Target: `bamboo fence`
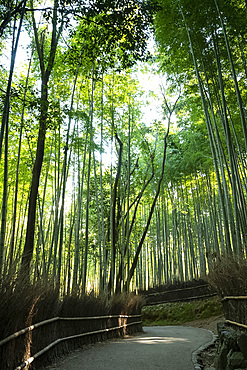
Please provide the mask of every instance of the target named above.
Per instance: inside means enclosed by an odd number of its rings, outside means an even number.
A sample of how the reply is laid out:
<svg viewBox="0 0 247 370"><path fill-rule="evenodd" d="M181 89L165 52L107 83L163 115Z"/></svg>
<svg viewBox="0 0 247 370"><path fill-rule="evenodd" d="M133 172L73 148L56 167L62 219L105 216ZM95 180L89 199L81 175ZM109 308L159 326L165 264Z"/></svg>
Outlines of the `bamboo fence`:
<svg viewBox="0 0 247 370"><path fill-rule="evenodd" d="M145 297L145 305L155 305L157 304L178 302L189 301L199 299L204 299L212 297L217 295L217 294L208 283L201 285L190 287L176 289L170 290L160 291L152 293L148 293Z"/></svg>
<svg viewBox="0 0 247 370"><path fill-rule="evenodd" d="M66 344L66 349L78 347L81 345L123 335L127 333L129 327L134 327L140 331L142 323L141 319L141 315L109 315L105 316L81 317L55 317L32 325L14 333L6 338L0 341L0 349L4 349L2 356L5 356L5 366L8 366L8 353L15 347L20 347L20 343L22 343L21 347L24 352L21 356L23 360L19 360L21 351L17 351L17 357L15 363L20 365L12 367L16 370L20 370L30 365L34 361L52 349L60 344ZM77 345L72 347L65 343L77 341ZM17 339L20 342L16 343Z"/></svg>
<svg viewBox="0 0 247 370"><path fill-rule="evenodd" d="M247 296L227 296L222 299L222 302L225 314L226 319L226 323L237 327L241 329L247 330Z"/></svg>

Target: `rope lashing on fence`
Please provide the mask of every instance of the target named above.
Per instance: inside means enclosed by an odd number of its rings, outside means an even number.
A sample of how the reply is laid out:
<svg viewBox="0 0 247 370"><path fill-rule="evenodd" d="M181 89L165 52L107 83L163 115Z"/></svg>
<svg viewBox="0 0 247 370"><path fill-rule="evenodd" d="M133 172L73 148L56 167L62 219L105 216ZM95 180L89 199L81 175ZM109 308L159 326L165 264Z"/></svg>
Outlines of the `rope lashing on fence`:
<svg viewBox="0 0 247 370"><path fill-rule="evenodd" d="M53 347L61 342L66 341L72 339L80 338L84 336L88 336L90 335L103 333L121 329L128 326L142 324L142 321L137 321L139 322L135 322L126 324L111 328L103 329L86 333L83 333L72 336L61 338L58 339L47 346L40 351L35 354L20 365L16 368L14 369L16 370L20 370L24 368L28 365L32 363L38 357L46 352ZM111 316L113 317L120 317L124 318L133 317L140 317L141 315L126 316L122 315ZM100 317L95 317L98 319ZM65 318L68 319L70 318Z"/></svg>
<svg viewBox="0 0 247 370"><path fill-rule="evenodd" d="M0 341L0 346L1 346L14 339L20 336L41 326L49 324L56 321L69 321L90 320L104 319L119 318L129 318L140 317L140 315L129 315L131 316L125 315L107 315L109 316L104 316L84 317L57 317L46 320L43 321L32 325L19 331L18 331L11 335Z"/></svg>

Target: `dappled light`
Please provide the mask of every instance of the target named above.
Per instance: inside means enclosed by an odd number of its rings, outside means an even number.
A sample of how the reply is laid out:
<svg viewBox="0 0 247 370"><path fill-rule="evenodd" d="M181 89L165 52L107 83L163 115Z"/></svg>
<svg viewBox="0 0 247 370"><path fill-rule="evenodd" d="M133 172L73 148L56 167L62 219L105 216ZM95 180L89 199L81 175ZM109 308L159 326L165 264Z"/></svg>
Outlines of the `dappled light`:
<svg viewBox="0 0 247 370"><path fill-rule="evenodd" d="M178 341L179 343L184 342L189 342L189 340L184 338L168 337L146 337L136 340L132 340L135 342L141 344L147 345L164 344L171 344L175 345Z"/></svg>
<svg viewBox="0 0 247 370"><path fill-rule="evenodd" d="M180 369L193 370L195 367L191 357L193 353L199 346L207 343L212 340L212 334L207 331L193 328L173 327L154 327L150 328L144 328L144 333L131 337L102 344L76 354L67 359L63 364L62 370L69 368L73 370L80 368L87 370L94 369L112 370L117 368L121 370L132 369L140 370L145 369L151 370L155 369L174 370L182 370Z"/></svg>

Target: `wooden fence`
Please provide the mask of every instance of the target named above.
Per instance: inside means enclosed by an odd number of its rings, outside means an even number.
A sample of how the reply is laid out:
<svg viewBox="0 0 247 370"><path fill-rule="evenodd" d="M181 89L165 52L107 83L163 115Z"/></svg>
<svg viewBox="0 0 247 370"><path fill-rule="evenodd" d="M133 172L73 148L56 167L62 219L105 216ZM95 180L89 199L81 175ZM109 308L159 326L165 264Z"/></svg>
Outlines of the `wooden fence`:
<svg viewBox="0 0 247 370"><path fill-rule="evenodd" d="M225 315L226 321L228 324L247 330L247 296L227 296L222 299L222 302Z"/></svg>
<svg viewBox="0 0 247 370"><path fill-rule="evenodd" d="M130 328L134 331L140 331L142 327L141 315L109 315L107 316L83 317L57 317L40 322L23 329L0 341L0 359L1 369L22 369L34 362L34 360L40 360L41 355L49 353L53 350L52 356L67 352L71 349L77 348L83 345L102 340L127 334ZM58 350L54 351L55 346Z"/></svg>
<svg viewBox="0 0 247 370"><path fill-rule="evenodd" d="M202 284L204 285L199 285L191 287L182 288L170 290L160 291L152 293L148 293L144 295L145 299L145 305L153 305L171 302L176 302L189 301L197 299L204 299L218 295L209 284Z"/></svg>

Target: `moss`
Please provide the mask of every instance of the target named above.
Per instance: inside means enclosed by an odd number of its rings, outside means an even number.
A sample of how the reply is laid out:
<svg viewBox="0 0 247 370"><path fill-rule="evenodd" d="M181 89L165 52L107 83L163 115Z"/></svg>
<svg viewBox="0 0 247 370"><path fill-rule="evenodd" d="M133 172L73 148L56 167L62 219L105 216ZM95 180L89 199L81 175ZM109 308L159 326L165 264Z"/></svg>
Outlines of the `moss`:
<svg viewBox="0 0 247 370"><path fill-rule="evenodd" d="M169 303L143 307L142 312L143 325L179 325L186 322L193 321L198 319L207 318L214 316L221 315L223 311L221 303L219 299L214 297L206 300L188 302L174 303Z"/></svg>

